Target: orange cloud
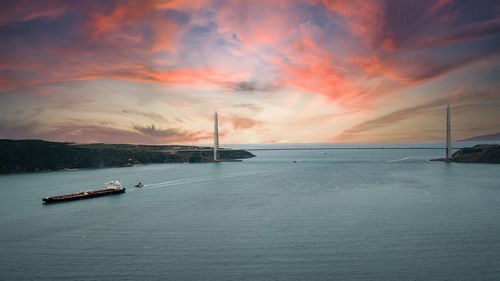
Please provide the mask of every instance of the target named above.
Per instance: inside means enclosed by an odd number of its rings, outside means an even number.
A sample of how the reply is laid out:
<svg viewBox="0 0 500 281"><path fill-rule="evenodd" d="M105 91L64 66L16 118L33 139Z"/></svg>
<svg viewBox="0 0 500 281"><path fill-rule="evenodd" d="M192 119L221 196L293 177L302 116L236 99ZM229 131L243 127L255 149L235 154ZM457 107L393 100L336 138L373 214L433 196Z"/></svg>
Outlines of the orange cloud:
<svg viewBox="0 0 500 281"><path fill-rule="evenodd" d="M264 123L261 121L255 120L250 118L239 116L233 116L228 119L232 123L235 130L240 130L249 129L258 126L262 125Z"/></svg>
<svg viewBox="0 0 500 281"><path fill-rule="evenodd" d="M130 1L120 2L115 9L110 12L98 12L90 16L86 25L89 29L89 40L92 42L98 41L126 43L128 48L138 52L157 52L163 50L174 50L175 46L175 41L182 31L182 27L177 24L158 10L158 1ZM153 34L144 33L144 25L148 26Z"/></svg>

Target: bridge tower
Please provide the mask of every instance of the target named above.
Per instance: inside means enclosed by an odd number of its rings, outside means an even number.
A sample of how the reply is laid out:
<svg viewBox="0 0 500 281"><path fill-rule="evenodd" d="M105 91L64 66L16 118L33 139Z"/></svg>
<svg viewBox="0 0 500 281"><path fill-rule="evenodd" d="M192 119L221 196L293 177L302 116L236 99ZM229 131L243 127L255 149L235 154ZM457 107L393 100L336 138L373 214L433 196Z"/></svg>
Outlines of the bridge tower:
<svg viewBox="0 0 500 281"><path fill-rule="evenodd" d="M450 116L450 106L448 103L447 108L447 117L446 128L447 126L446 133L446 159L447 161L451 160L452 149L451 144L451 128L450 121L451 123Z"/></svg>
<svg viewBox="0 0 500 281"><path fill-rule="evenodd" d="M214 156L214 161L218 161L219 160L218 157L219 141L218 130L218 120L217 111L215 111L214 118Z"/></svg>

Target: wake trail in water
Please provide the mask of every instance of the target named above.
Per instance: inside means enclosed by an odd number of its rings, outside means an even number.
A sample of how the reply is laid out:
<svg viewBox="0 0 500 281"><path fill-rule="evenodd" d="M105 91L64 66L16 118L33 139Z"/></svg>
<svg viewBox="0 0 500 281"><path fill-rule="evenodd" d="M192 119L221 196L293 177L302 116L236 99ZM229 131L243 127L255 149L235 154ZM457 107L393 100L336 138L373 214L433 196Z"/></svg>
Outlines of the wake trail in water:
<svg viewBox="0 0 500 281"><path fill-rule="evenodd" d="M386 163L393 163L405 161L413 159L425 159L429 157L413 157L407 156L409 157L404 157L400 159L384 161Z"/></svg>
<svg viewBox="0 0 500 281"><path fill-rule="evenodd" d="M168 181L156 183L148 184L145 185L145 187L151 187L165 185L179 184L187 182L196 182L200 181L207 180L211 179L213 177L195 177L193 178L187 178L175 180Z"/></svg>
<svg viewBox="0 0 500 281"><path fill-rule="evenodd" d="M234 178L244 176L252 176L258 174L264 174L269 173L274 171L272 170L265 170L263 171L250 172L238 173L233 173L232 175L218 176L213 176L197 177L181 179L174 180L149 184L145 184L144 187L149 189L154 188L161 188L181 185L188 184L204 182L212 181L222 179Z"/></svg>
<svg viewBox="0 0 500 281"><path fill-rule="evenodd" d="M144 184L144 188L139 188L131 189L134 191L145 188L148 189L164 187L171 186L181 185L185 184L201 182L206 181L213 180L213 178L211 177L200 177L196 178L191 178L181 179L169 181L154 183L148 184Z"/></svg>

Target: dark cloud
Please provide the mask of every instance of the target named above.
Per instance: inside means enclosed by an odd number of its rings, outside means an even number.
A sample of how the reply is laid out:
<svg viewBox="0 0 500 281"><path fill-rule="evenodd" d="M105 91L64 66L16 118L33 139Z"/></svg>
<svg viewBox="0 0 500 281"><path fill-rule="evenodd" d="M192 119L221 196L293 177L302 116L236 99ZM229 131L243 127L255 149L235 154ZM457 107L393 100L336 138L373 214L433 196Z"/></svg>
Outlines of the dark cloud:
<svg viewBox="0 0 500 281"><path fill-rule="evenodd" d="M164 129L156 128L155 125L152 125L145 127L138 125L134 125L134 129L146 135L155 136L153 137L170 138L185 138L189 136L190 134L189 132L178 128L174 128Z"/></svg>
<svg viewBox="0 0 500 281"><path fill-rule="evenodd" d="M232 89L232 90L237 91L243 91L247 92L258 91L269 91L274 90L278 87L272 84L256 82L258 81L256 81L250 80L248 81L241 81L233 83L228 87Z"/></svg>
<svg viewBox="0 0 500 281"><path fill-rule="evenodd" d="M412 49L421 48L425 48L443 45L452 43L469 41L483 38L495 35L500 33L500 19L491 20L477 23L470 24L447 35L443 35L442 37L432 38L427 39L422 43L413 45Z"/></svg>
<svg viewBox="0 0 500 281"><path fill-rule="evenodd" d="M62 1L49 0L45 1L15 0L2 0L1 5L2 9L0 11L0 25L16 24L15 23L31 21L43 18L53 18L59 16L66 8L66 2Z"/></svg>
<svg viewBox="0 0 500 281"><path fill-rule="evenodd" d="M257 89L255 83L251 81L242 81L233 84L233 89L237 91L253 91Z"/></svg>
<svg viewBox="0 0 500 281"><path fill-rule="evenodd" d="M411 83L416 83L421 82L432 79L464 67L474 63L500 54L500 49L496 48L494 49L484 50L484 51L470 56L457 58L450 62L437 65L431 63L426 67L418 71L417 70L413 73L411 73L408 79Z"/></svg>
<svg viewBox="0 0 500 281"><path fill-rule="evenodd" d="M500 23L497 15L491 11L496 2L492 1L433 1L423 0L421 1L374 1L381 10L379 21L380 25L366 26L373 37L373 46L379 45L390 51L397 50L404 50L425 48L453 43L469 41L495 35L500 33Z"/></svg>
<svg viewBox="0 0 500 281"><path fill-rule="evenodd" d="M169 19L174 21L175 22L180 25L183 25L189 23L190 19L190 15L184 12L176 10L168 9L163 12L164 16Z"/></svg>
<svg viewBox="0 0 500 281"><path fill-rule="evenodd" d="M191 131L185 130L181 128L174 128L162 129L158 128L152 124L148 126L144 127L145 126L135 125L134 128L135 130L147 136L149 136L162 139L163 141L174 142L189 142L193 143L202 140L206 139L210 139L214 136L211 132L195 131Z"/></svg>

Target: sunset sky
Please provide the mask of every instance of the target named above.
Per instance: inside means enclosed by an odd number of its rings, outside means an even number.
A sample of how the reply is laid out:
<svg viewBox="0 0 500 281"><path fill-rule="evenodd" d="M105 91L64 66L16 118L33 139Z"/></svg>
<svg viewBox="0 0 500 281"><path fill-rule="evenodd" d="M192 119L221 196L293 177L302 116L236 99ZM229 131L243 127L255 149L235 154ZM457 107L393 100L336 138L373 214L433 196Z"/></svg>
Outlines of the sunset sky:
<svg viewBox="0 0 500 281"><path fill-rule="evenodd" d="M219 111L221 143L330 142L401 142L444 141L446 103L451 103L453 138L458 139L500 131L500 4L496 1L419 0L415 1L319 1L179 1L2 1L0 5L0 138L24 139L33 138L58 141L161 144L209 144L213 136L213 111Z"/></svg>

